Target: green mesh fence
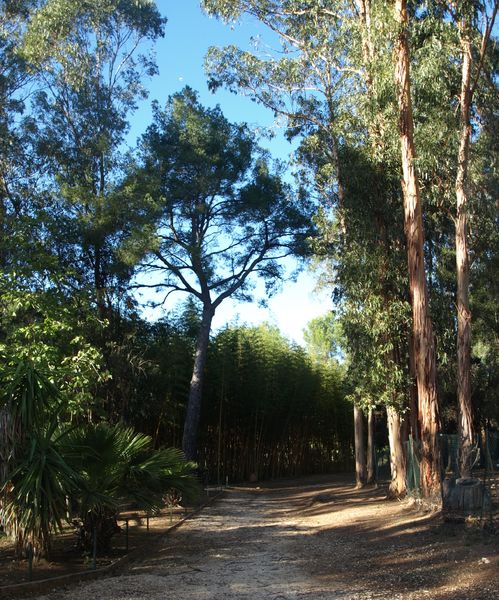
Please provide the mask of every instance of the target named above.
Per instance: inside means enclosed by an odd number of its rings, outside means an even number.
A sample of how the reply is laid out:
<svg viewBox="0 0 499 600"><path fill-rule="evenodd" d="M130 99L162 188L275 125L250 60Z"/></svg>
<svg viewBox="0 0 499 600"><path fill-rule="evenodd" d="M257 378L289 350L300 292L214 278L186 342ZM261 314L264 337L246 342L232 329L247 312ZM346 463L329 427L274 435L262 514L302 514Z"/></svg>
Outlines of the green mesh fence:
<svg viewBox="0 0 499 600"><path fill-rule="evenodd" d="M488 431L476 440L473 463L473 476L483 480L489 491L494 505L499 505L499 432ZM459 478L459 439L457 434L440 434L439 441L441 456L441 478ZM406 480L408 494L419 496L421 491L420 472L420 442L410 437L405 445L406 451Z"/></svg>
<svg viewBox="0 0 499 600"><path fill-rule="evenodd" d="M388 447L384 447L380 448L376 448L376 478L378 481L385 480L390 478L390 456Z"/></svg>
<svg viewBox="0 0 499 600"><path fill-rule="evenodd" d="M408 493L412 495L419 495L421 489L420 480L420 444L418 440L414 440L411 435L405 444L406 450L406 481Z"/></svg>
<svg viewBox="0 0 499 600"><path fill-rule="evenodd" d="M484 459L485 467L488 471L493 472L499 472L499 432L487 431L486 436L485 435L486 441L484 451Z"/></svg>
<svg viewBox="0 0 499 600"><path fill-rule="evenodd" d="M439 441L441 456L441 464L442 476L458 476L459 472L459 440L458 435L454 434L453 435L447 434L441 434L439 437Z"/></svg>

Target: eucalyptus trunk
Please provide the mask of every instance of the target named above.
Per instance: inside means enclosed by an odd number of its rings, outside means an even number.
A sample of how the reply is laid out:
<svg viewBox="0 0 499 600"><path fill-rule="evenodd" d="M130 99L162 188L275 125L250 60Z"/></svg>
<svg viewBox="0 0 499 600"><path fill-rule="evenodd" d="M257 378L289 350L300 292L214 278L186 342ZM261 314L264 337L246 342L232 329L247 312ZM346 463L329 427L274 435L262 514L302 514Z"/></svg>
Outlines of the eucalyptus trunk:
<svg viewBox="0 0 499 600"><path fill-rule="evenodd" d="M459 416L460 458L460 475L464 478L471 477L473 434L473 424L470 375L471 367L471 312L469 306L469 283L470 277L467 228L468 192L467 186L470 138L471 134L470 114L471 100L471 64L472 58L471 49L470 28L467 20L463 19L461 26L462 76L460 99L460 137L457 172L455 185L457 210L455 226L455 235L457 278L457 350L458 370L457 375Z"/></svg>
<svg viewBox="0 0 499 600"><path fill-rule="evenodd" d="M363 488L367 481L366 464L366 458L364 440L363 411L356 405L354 405L354 429L355 451L356 475L356 488Z"/></svg>
<svg viewBox="0 0 499 600"><path fill-rule="evenodd" d="M367 445L367 483L372 484L376 483L376 469L375 446L375 416L373 408L370 406L368 413L368 423L367 430L368 428Z"/></svg>
<svg viewBox="0 0 499 600"><path fill-rule="evenodd" d="M399 128L403 176L402 184L404 200L405 228L410 292L412 308L414 345L418 394L418 411L422 449L421 462L421 479L423 496L428 499L440 502L441 495L440 484L440 455L438 443L438 407L436 381L436 361L433 328L429 312L424 260L424 242L421 201L415 165L415 154L409 66L408 19L405 0L395 0L395 18L398 28L394 51L395 65L395 80L398 88Z"/></svg>
<svg viewBox="0 0 499 600"><path fill-rule="evenodd" d="M401 417L395 408L391 406L387 406L387 415L390 455L390 461L391 479L388 494L390 498L397 498L405 496L407 490L406 485L406 461L403 441Z"/></svg>
<svg viewBox="0 0 499 600"><path fill-rule="evenodd" d="M418 393L414 344L412 333L409 337L408 350L408 366L410 379L409 390L409 413L408 417L409 423L409 427L412 438L417 440L420 439L418 415Z"/></svg>
<svg viewBox="0 0 499 600"><path fill-rule="evenodd" d="M187 460L197 460L198 447L198 434L201 409L202 393L206 361L207 357L211 325L214 314L214 309L211 304L204 304L203 309L201 323L197 339L193 370L190 385L189 395L184 425L182 444L182 449Z"/></svg>

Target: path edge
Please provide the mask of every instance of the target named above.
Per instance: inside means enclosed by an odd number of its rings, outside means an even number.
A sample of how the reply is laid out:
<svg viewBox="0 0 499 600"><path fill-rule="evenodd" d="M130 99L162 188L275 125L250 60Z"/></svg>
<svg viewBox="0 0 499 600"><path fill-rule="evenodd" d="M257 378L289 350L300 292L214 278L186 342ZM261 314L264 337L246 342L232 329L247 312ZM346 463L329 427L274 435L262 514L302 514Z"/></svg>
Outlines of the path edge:
<svg viewBox="0 0 499 600"><path fill-rule="evenodd" d="M82 571L23 583L0 586L0 599L10 599L23 595L27 596L55 590L69 584L73 584L94 580L107 575L114 575L128 564L142 556L146 552L150 551L151 543L155 544L185 523L224 495L226 491L222 490L208 499L202 504L163 531L155 533L151 532L147 541L134 548L128 553L105 566L95 569Z"/></svg>

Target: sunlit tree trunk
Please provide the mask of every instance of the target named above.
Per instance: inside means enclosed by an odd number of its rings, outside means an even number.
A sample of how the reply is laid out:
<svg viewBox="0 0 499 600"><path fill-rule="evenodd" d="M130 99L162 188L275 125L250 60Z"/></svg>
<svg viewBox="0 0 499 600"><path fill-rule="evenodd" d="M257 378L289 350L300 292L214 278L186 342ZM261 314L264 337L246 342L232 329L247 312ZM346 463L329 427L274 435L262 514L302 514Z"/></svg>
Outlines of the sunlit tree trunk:
<svg viewBox="0 0 499 600"><path fill-rule="evenodd" d="M402 185L404 200L405 229L407 249L409 282L412 308L414 345L418 394L418 411L422 449L421 464L421 478L423 497L440 502L441 497L440 482L440 454L438 444L438 408L436 382L436 360L432 321L429 314L428 299L425 275L422 214L420 194L415 165L415 154L409 66L408 20L405 0L396 0L394 5L395 9L395 18L398 28L394 51L395 65L395 79L398 89L399 119L399 130L403 175Z"/></svg>
<svg viewBox="0 0 499 600"><path fill-rule="evenodd" d="M376 482L376 468L375 445L375 416L374 411L372 407L370 407L368 413L368 419L367 454L367 483L372 484Z"/></svg>
<svg viewBox="0 0 499 600"><path fill-rule="evenodd" d="M356 475L356 488L362 488L366 483L367 478L366 469L366 459L364 439L363 412L357 405L354 405L354 429L355 451Z"/></svg>
<svg viewBox="0 0 499 600"><path fill-rule="evenodd" d="M470 139L471 131L470 117L471 97L471 49L470 28L468 20L464 18L461 25L462 76L460 100L460 137L457 174L455 183L457 212L455 226L456 261L457 273L457 322L458 326L457 347L458 371L457 375L459 416L460 458L460 473L463 478L471 478L471 457L473 441L473 422L471 396L470 370L471 364L471 312L469 306L469 258L467 240L467 217L468 195L467 187Z"/></svg>
<svg viewBox="0 0 499 600"><path fill-rule="evenodd" d="M402 437L402 427L400 415L394 407L387 406L387 419L389 438L391 478L388 495L393 498L406 496L406 464L404 448Z"/></svg>

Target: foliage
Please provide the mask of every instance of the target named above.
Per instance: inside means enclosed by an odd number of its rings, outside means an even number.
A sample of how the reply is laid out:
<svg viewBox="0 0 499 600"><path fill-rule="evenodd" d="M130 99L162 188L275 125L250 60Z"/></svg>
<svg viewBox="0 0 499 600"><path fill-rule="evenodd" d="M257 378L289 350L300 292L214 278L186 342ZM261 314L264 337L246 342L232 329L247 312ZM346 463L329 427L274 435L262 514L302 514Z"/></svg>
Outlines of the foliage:
<svg viewBox="0 0 499 600"><path fill-rule="evenodd" d="M196 465L184 461L182 453L172 448L153 450L151 438L119 424L112 426L105 423L92 424L70 431L64 439L62 453L66 462L80 477L78 493L72 496L82 523L80 542L89 549L92 545L93 535L97 532L98 547L102 550L108 550L112 535L117 529L110 526L123 504L133 503L136 508L152 513L158 511L164 504L165 495L172 489L179 491L186 500L194 499L199 491L197 481L193 474Z"/></svg>
<svg viewBox="0 0 499 600"><path fill-rule="evenodd" d="M408 304L399 172L395 87L393 81L392 49L395 32L390 4L378 2L347 2L312 2L244 0L204 0L206 11L226 21L241 20L248 15L261 21L270 33L266 47L255 45L251 52L232 47L210 49L206 61L211 88L224 86L233 91L246 93L286 119L290 136L301 136L296 162L300 179L323 204L316 218L321 234L313 248L324 265L323 279L332 288L351 354L350 378L359 401L388 403L403 408L408 394ZM426 269L429 281L430 305L438 343L439 388L446 428L455 428L456 363L454 306L455 286L454 230L455 181L459 125L456 104L460 83L459 23L465 3L457 9L440 3L414 4L410 8L411 65L418 172L424 203ZM483 76L475 80L477 100L472 109L472 175L469 184L476 191L469 215L470 221L489 219L491 207L479 190L493 183L493 160L487 148L493 119L491 115L494 70L492 49L485 54ZM482 321L479 273L495 260L493 244L484 240L488 251L480 251L480 234L471 233L473 258L476 262L472 277L472 303L478 324ZM475 3L472 36L473 53L479 55L483 24L476 16L487 7ZM475 367L475 389L482 385Z"/></svg>
<svg viewBox="0 0 499 600"><path fill-rule="evenodd" d="M351 407L344 401L343 370L334 362L319 364L307 356L303 349L287 341L274 326L262 325L257 327L230 327L223 330L216 336L210 348L207 366L207 383L205 407L201 424L204 435L200 445L203 449L202 460L213 479L227 476L231 480L241 480L256 472L260 478L285 476L341 469L349 465L351 446Z"/></svg>
<svg viewBox="0 0 499 600"><path fill-rule="evenodd" d="M305 215L310 205L292 197L292 191L271 168L263 152L257 146L248 126L228 123L219 108L207 109L201 106L194 90L187 88L168 99L165 111L155 106L154 120L142 140L143 165L132 185L132 193L147 196L142 210L146 211L148 226L138 228L137 235L143 239L131 238L131 246L145 254L144 268L147 273L161 273L161 279L151 285L158 289L182 291L191 294L203 303L210 302L215 309L227 296L249 299L250 276L256 274L264 278L269 290L283 272L279 259L293 252L299 253L309 232Z"/></svg>
<svg viewBox="0 0 499 600"><path fill-rule="evenodd" d="M164 495L172 489L178 490L187 498L194 498L198 492L197 479L193 476L194 464L185 462L180 451L171 448L155 450L150 437L119 424L112 426L105 423L85 424L76 428L62 420L64 407L57 389L27 361L20 362L15 372L4 385L1 451L7 460L1 480L2 502L2 521L10 534L16 538L19 553L31 542L37 554L49 554L51 534L61 529L70 518L73 509L77 508L83 523L83 537L87 544L97 529L100 549L108 549L113 529L108 527L123 503L133 502L138 507L153 513L164 504ZM72 506L68 506L68 497L72 502Z"/></svg>
<svg viewBox="0 0 499 600"><path fill-rule="evenodd" d="M58 420L61 410L61 399L57 389L40 370L36 369L31 361L22 358L17 364L6 365L2 371L1 424L0 452L3 460L0 484L2 496L2 521L7 532L16 539L17 551L21 555L30 542L37 554L50 552L50 533L61 529L67 513L67 496L76 489L77 475L66 464L59 451L58 444L61 439L58 429Z"/></svg>
<svg viewBox="0 0 499 600"><path fill-rule="evenodd" d="M304 338L307 351L313 358L319 362L326 362L330 360L334 360L345 359L345 336L340 322L335 316L333 312L317 317L311 320L304 331Z"/></svg>

